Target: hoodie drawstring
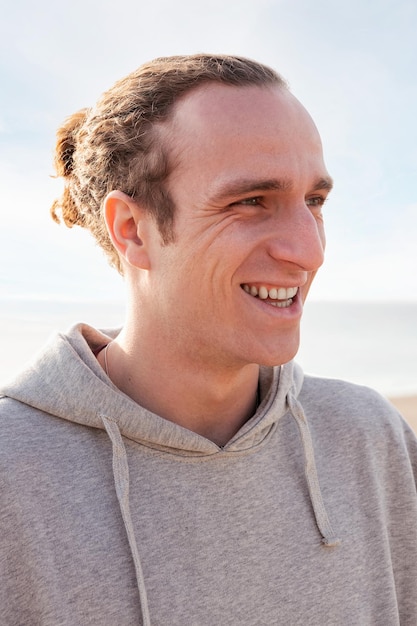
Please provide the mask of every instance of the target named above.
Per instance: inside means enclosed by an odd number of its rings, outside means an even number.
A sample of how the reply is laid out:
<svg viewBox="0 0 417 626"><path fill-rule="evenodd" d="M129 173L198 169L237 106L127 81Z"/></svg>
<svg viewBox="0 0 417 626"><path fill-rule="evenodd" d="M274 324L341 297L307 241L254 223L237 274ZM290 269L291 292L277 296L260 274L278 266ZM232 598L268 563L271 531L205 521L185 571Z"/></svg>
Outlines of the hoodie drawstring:
<svg viewBox="0 0 417 626"><path fill-rule="evenodd" d="M287 396L287 402L289 409L297 424L300 434L304 451L305 463L305 475L308 487L310 498L316 521L317 526L322 536L322 543L327 547L334 547L341 543L333 530L326 511L320 488L317 470L314 455L314 450L311 435L305 415L301 405L295 397L290 392Z"/></svg>
<svg viewBox="0 0 417 626"><path fill-rule="evenodd" d="M106 431L112 443L113 457L113 472L116 492L130 547L135 568L142 616L143 626L151 626L147 596L144 578L130 512L129 497L129 472L126 451L119 428L115 420L101 414L101 418ZM302 407L294 395L289 392L286 399L288 407L298 426L302 442L305 460L305 475L311 502L317 526L322 537L322 543L327 547L333 547L339 545L340 541L333 530L326 511L322 496L318 478L311 435Z"/></svg>
<svg viewBox="0 0 417 626"><path fill-rule="evenodd" d="M130 512L129 497L129 472L126 451L118 425L114 420L101 414L101 418L106 431L112 443L113 455L113 472L116 492L130 547L135 568L141 608L143 626L151 626L145 582L136 541Z"/></svg>

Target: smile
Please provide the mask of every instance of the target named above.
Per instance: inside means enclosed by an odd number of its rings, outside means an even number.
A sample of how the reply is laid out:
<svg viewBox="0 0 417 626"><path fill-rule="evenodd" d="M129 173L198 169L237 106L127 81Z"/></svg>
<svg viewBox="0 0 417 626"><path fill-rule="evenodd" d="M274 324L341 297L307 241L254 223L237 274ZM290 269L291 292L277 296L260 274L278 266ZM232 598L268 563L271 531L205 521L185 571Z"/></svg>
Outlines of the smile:
<svg viewBox="0 0 417 626"><path fill-rule="evenodd" d="M298 287L290 287L288 288L280 287L268 289L266 286L262 285L258 287L254 285L244 284L240 286L245 292L254 297L263 300L267 300L270 305L281 308L289 307L293 303L293 299L296 295L298 291Z"/></svg>

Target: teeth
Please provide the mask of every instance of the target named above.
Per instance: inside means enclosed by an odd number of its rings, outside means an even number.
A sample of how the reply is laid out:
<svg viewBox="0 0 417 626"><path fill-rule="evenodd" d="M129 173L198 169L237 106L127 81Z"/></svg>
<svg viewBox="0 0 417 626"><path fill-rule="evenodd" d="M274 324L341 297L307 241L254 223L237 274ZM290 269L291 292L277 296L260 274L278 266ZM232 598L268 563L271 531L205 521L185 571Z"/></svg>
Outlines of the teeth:
<svg viewBox="0 0 417 626"><path fill-rule="evenodd" d="M298 291L298 287L282 288L284 287L277 288L273 288L269 289L262 284L259 288L252 285L244 284L243 287L244 291L255 297L258 297L263 300L269 299L277 302L270 303L279 306L288 306L287 301L292 299L296 295Z"/></svg>
<svg viewBox="0 0 417 626"><path fill-rule="evenodd" d="M278 300L280 301L273 301L269 304L278 308L285 308L291 305L293 301L291 300L293 299L289 299L284 301Z"/></svg>
<svg viewBox="0 0 417 626"><path fill-rule="evenodd" d="M262 299L267 299L269 294L267 288L263 286L262 285L259 289L259 298Z"/></svg>

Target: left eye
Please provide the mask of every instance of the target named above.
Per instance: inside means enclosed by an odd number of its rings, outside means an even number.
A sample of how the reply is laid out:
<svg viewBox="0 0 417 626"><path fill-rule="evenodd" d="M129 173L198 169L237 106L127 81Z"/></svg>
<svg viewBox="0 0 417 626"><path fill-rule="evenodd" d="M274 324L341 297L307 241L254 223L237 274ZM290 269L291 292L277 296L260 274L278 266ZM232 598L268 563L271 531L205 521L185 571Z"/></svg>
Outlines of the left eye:
<svg viewBox="0 0 417 626"><path fill-rule="evenodd" d="M324 204L325 200L326 199L321 196L314 196L316 197L309 198L306 200L306 204L309 206L316 207L322 206Z"/></svg>
<svg viewBox="0 0 417 626"><path fill-rule="evenodd" d="M258 206L256 205L260 204L261 198L259 197L251 197L249 198L245 198L237 202L236 204L243 204L249 206Z"/></svg>

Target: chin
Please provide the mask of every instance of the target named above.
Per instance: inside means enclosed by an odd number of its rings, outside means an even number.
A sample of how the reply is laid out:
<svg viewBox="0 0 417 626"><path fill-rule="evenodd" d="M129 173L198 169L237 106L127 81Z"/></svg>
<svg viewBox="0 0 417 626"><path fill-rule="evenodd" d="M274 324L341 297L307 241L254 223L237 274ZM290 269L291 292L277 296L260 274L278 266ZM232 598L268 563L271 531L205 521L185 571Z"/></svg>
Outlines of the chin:
<svg viewBox="0 0 417 626"><path fill-rule="evenodd" d="M271 367L276 366L282 365L292 360L296 355L298 351L299 347L299 340L297 339L292 345L278 346L275 350L270 350L260 358L257 362L258 365Z"/></svg>

